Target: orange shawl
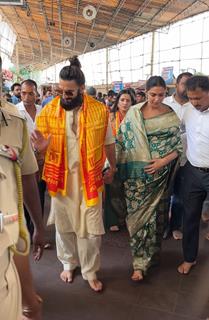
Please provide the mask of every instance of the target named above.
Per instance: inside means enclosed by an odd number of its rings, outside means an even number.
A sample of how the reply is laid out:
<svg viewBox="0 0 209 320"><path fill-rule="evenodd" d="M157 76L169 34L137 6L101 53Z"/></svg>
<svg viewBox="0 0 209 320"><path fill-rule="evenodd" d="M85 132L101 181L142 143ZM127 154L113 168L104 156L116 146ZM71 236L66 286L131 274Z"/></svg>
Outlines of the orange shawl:
<svg viewBox="0 0 209 320"><path fill-rule="evenodd" d="M79 138L80 150L80 164L82 179L82 183L87 206L93 206L98 203L98 193L102 191L103 185L102 171L103 163L103 152L108 120L108 111L106 106L89 96L84 95L84 102L80 112L79 123L80 134ZM46 182L50 195L55 196L59 192L64 196L66 195L66 191L68 168L67 152L66 129L66 119L65 115L66 111L60 106L60 98L57 97L47 104L38 116L36 121L37 125L37 129L41 131L46 138L50 133L52 136L51 141L46 153L43 174L43 178Z"/></svg>
<svg viewBox="0 0 209 320"><path fill-rule="evenodd" d="M119 111L116 111L116 113L110 113L110 119L112 130L113 135L115 138L118 131L120 124L122 121L124 117Z"/></svg>

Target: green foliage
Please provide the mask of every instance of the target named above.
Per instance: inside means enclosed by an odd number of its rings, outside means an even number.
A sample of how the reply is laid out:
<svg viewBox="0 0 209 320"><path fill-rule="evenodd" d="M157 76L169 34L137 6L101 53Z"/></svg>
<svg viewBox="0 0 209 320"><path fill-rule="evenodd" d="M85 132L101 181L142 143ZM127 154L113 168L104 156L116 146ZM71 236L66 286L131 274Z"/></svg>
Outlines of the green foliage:
<svg viewBox="0 0 209 320"><path fill-rule="evenodd" d="M28 79L32 79L36 81L37 82L39 82L40 76L40 71L38 70L32 70L29 68L21 67L18 72L15 66L14 66L10 68L10 72L11 70L13 73L13 82L22 82L24 80Z"/></svg>
<svg viewBox="0 0 209 320"><path fill-rule="evenodd" d="M30 70L25 68L20 68L18 71L15 67L15 66L11 67L10 70L11 72L12 70L14 78L13 81L16 82L20 82L26 79L30 78Z"/></svg>

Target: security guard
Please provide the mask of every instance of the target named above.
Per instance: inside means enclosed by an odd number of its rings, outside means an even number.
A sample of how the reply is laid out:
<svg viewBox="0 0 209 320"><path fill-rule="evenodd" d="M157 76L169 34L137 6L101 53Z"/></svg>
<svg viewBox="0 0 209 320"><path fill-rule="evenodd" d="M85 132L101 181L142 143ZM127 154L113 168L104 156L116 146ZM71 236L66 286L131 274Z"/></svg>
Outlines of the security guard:
<svg viewBox="0 0 209 320"><path fill-rule="evenodd" d="M35 175L35 173L38 169L36 161L29 142L28 134L26 125L15 106L6 102L1 102L0 113L0 301L1 319L14 320L18 320L22 319L22 312L26 319L41 320L41 306L40 301L35 292L30 271L28 255L29 249L29 240L23 216L23 193L24 195L24 202L27 207L35 226L35 230L33 239L34 247L33 251L35 260L41 257L44 243L43 240L43 228L38 190ZM23 310L21 305L23 303Z"/></svg>

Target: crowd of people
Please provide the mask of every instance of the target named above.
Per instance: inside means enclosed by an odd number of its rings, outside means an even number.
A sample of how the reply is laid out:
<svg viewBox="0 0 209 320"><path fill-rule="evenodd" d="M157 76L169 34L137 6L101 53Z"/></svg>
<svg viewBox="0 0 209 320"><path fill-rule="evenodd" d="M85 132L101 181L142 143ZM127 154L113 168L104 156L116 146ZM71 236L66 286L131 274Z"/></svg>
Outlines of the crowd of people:
<svg viewBox="0 0 209 320"><path fill-rule="evenodd" d="M151 76L146 82L145 91L136 91L132 88L123 89L118 94L111 90L105 95L91 87L85 88L85 78L78 59L75 55L70 61L70 65L64 67L59 73L59 84L54 85L41 102L36 82L30 79L12 85L12 96L5 95L1 101L0 116L0 212L0 261L1 265L0 278L1 309L5 315L4 319L19 320L22 312L24 319L40 320L42 300L35 292L29 265L28 252L32 241L34 259L40 260L45 245L43 221L45 191L52 197L48 223L55 223L57 256L62 265L61 280L68 283L72 282L76 268L80 266L83 279L87 281L91 289L97 292L102 291L103 283L96 277L100 266L100 253L101 239L106 229L114 232L124 228L128 230L133 263L132 281L142 281L147 275L150 267L159 263L162 239L170 234L177 240L182 239L183 261L178 268L179 274L188 274L197 263L200 220L208 221L209 177L209 77L199 76L186 72L179 75L176 80L176 89L173 95L166 97L167 89L164 79L160 76ZM9 274L6 283L4 274Z"/></svg>

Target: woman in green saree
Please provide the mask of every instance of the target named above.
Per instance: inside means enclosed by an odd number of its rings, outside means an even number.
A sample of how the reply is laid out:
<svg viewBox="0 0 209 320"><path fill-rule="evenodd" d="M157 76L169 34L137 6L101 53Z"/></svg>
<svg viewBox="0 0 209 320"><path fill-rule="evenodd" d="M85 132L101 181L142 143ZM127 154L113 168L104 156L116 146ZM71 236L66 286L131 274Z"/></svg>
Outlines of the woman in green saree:
<svg viewBox="0 0 209 320"><path fill-rule="evenodd" d="M111 231L119 231L119 227L123 226L125 223L125 219L127 212L126 207L126 203L123 192L122 193L123 186L120 180L116 175L112 183L105 185L105 192L104 211L104 215L105 227ZM120 91L117 97L115 102L111 108L110 117L109 117L112 129L112 132L115 137L121 123L131 106L136 103L134 96L133 97L128 88Z"/></svg>
<svg viewBox="0 0 209 320"><path fill-rule="evenodd" d="M164 226L164 222L168 209L169 204L168 197L168 186L171 174L177 159L182 150L179 128L179 121L175 113L166 105L162 103L166 93L166 85L162 77L157 76L153 76L146 82L147 101L131 108L120 126L117 136L116 150L117 154L118 169L118 173L124 184L124 188L128 214L126 220L127 225L130 236L130 243L133 259L133 269L132 280L137 281L142 280L150 266L156 263L156 259L159 259L159 254Z"/></svg>

